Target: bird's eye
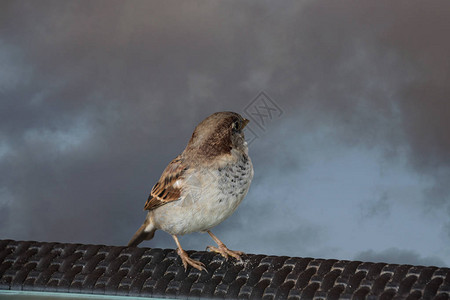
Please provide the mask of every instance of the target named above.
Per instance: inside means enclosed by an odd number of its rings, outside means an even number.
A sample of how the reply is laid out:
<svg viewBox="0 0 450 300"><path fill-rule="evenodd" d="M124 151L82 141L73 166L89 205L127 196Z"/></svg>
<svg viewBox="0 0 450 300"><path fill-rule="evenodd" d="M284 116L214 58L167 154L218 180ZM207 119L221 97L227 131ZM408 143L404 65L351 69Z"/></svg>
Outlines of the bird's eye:
<svg viewBox="0 0 450 300"><path fill-rule="evenodd" d="M238 121L236 121L232 123L232 127L235 131L239 131L240 129L240 122Z"/></svg>

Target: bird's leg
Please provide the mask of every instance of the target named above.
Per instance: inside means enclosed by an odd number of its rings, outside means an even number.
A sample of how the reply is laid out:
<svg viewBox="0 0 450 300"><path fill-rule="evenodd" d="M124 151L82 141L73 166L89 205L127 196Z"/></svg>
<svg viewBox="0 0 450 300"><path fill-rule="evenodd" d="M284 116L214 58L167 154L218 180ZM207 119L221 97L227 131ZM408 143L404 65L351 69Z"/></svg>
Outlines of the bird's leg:
<svg viewBox="0 0 450 300"><path fill-rule="evenodd" d="M172 235L172 236L176 243L178 248L177 247L177 252L181 259L185 269L186 271L188 266L189 265L201 271L204 270L206 271L205 265L202 262L191 259L188 255L182 248L176 235Z"/></svg>
<svg viewBox="0 0 450 300"><path fill-rule="evenodd" d="M231 256L239 260L241 260L241 255L245 254L244 253L240 251L234 251L227 248L224 243L219 240L211 231L207 230L208 233L216 243L217 243L218 247L210 246L207 247L207 250L214 252L219 253L228 260L228 256Z"/></svg>

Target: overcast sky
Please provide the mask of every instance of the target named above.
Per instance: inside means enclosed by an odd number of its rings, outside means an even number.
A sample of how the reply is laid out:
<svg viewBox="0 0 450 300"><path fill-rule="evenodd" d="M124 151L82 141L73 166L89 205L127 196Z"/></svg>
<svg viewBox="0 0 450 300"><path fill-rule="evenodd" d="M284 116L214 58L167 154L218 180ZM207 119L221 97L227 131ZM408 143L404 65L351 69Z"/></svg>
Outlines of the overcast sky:
<svg viewBox="0 0 450 300"><path fill-rule="evenodd" d="M0 1L0 238L7 239L125 245L145 218L143 207L151 188L167 164L183 150L195 126L212 112L228 110L239 112L252 120L246 133L256 174L248 195L235 214L212 231L231 248L253 253L450 266L450 21L450 1L291 1L275 2L253 1L40 1ZM203 250L214 242L205 234L195 233L181 238L183 248ZM169 234L159 231L153 240L142 244L147 247L174 248L175 244Z"/></svg>

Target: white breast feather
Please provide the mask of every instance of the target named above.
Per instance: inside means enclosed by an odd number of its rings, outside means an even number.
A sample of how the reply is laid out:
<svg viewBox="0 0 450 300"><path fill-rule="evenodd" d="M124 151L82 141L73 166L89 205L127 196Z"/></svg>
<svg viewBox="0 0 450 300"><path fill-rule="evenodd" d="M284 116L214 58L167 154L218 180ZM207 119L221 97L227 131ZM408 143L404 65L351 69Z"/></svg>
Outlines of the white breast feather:
<svg viewBox="0 0 450 300"><path fill-rule="evenodd" d="M213 171L209 168L200 169L184 178L182 194L179 201L175 201L162 206L154 211L153 217L157 227L171 234L175 234L179 235L199 231L205 231L219 224L231 215L236 209L247 193L253 176L253 169L251 161L247 156L243 158L241 154L237 164L231 164L225 167ZM173 186L181 185L182 180L177 180Z"/></svg>

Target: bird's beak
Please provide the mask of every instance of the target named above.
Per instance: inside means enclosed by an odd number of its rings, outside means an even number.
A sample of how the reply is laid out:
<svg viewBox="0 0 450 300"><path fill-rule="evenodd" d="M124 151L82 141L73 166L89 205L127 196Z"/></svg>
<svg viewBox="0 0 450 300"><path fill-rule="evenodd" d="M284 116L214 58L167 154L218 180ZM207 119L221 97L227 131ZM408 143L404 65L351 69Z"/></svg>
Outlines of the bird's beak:
<svg viewBox="0 0 450 300"><path fill-rule="evenodd" d="M246 128L245 127L250 121L248 119L244 119L243 122L242 128Z"/></svg>

